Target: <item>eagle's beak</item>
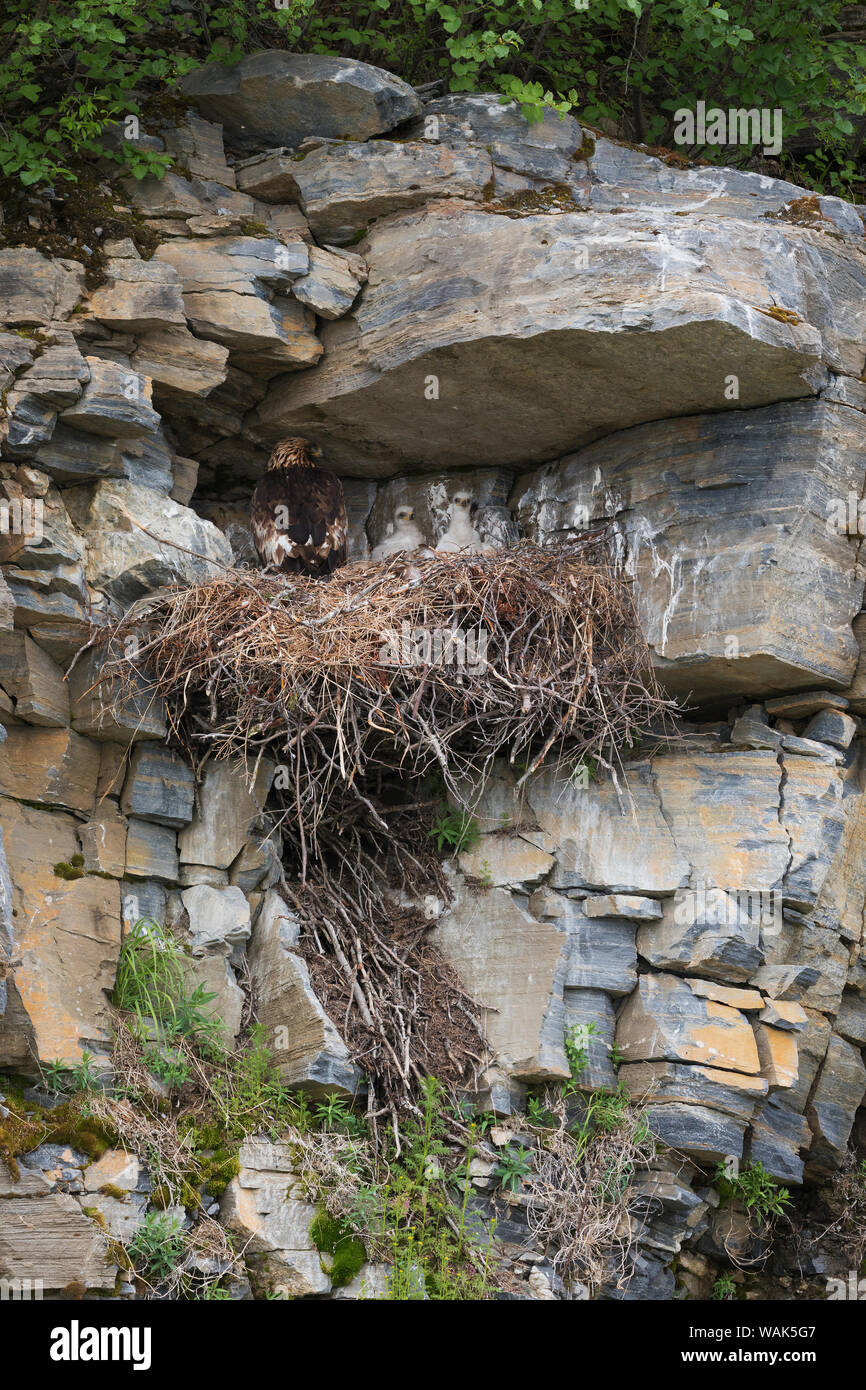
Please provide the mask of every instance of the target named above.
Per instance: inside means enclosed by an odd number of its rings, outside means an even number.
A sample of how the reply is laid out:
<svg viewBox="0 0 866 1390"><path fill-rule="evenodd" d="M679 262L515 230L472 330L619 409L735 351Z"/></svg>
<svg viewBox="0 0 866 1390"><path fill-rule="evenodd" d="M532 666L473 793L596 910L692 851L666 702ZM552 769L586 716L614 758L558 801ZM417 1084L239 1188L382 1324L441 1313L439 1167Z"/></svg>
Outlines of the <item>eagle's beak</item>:
<svg viewBox="0 0 866 1390"><path fill-rule="evenodd" d="M323 451L321 447L322 446L314 445L311 450L311 456L315 458L319 458L323 457Z"/></svg>

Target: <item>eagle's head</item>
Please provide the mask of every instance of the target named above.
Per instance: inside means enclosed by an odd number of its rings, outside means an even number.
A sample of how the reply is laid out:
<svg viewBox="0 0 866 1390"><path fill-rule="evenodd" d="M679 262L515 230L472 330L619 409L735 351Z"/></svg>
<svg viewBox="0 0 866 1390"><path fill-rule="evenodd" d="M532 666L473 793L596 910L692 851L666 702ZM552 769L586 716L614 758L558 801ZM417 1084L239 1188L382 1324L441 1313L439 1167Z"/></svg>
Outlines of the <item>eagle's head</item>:
<svg viewBox="0 0 866 1390"><path fill-rule="evenodd" d="M457 510L452 514L459 515L461 511L467 514L472 514L478 509L471 492L460 492L455 492L452 498L452 506Z"/></svg>
<svg viewBox="0 0 866 1390"><path fill-rule="evenodd" d="M407 525L414 520L414 508L409 505L402 505L397 508L394 515L395 522L398 524Z"/></svg>
<svg viewBox="0 0 866 1390"><path fill-rule="evenodd" d="M322 448L303 437L290 437L280 441L273 450L267 465L267 471L278 469L314 467L316 461L322 457Z"/></svg>

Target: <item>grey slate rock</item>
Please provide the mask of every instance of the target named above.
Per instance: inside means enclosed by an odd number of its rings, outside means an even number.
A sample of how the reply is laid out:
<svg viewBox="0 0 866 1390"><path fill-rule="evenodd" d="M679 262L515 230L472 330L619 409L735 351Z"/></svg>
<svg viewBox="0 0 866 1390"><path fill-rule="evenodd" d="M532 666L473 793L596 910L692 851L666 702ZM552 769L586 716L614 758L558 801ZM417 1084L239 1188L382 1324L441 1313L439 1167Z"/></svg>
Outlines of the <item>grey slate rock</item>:
<svg viewBox="0 0 866 1390"><path fill-rule="evenodd" d="M770 727L766 714L761 706L752 706L746 713L736 720L731 731L730 742L736 746L758 749L773 749L779 746L781 735Z"/></svg>
<svg viewBox="0 0 866 1390"><path fill-rule="evenodd" d="M803 1175L804 1162L799 1153L811 1142L809 1126L804 1117L781 1105L772 1096L763 1107L753 1121L750 1142L750 1158L752 1162L760 1162L771 1176L782 1182L801 1183Z"/></svg>
<svg viewBox="0 0 866 1390"><path fill-rule="evenodd" d="M182 92L206 119L222 123L225 138L240 149L254 152L268 146L295 146L308 135L365 140L385 132L421 113L421 103L409 84L378 67L348 59L268 50L248 56L231 68L213 63L190 72L181 83Z"/></svg>
<svg viewBox="0 0 866 1390"><path fill-rule="evenodd" d="M576 165L574 157L581 149L584 138L579 122L570 114L561 119L554 111L546 110L542 122L530 125L523 115L519 103L513 101L503 102L499 93L450 94L425 104L422 118L409 127L408 133L413 139L424 138L435 140L437 126L430 122L434 117L438 126L438 140L443 144L458 147L473 144L487 150L496 166L545 184L567 183L586 172L585 165Z"/></svg>
<svg viewBox="0 0 866 1390"><path fill-rule="evenodd" d="M848 708L848 700L843 696L835 692L823 690L796 692L766 701L765 709L771 717L795 720L809 717L826 709L835 709L844 710Z"/></svg>
<svg viewBox="0 0 866 1390"><path fill-rule="evenodd" d="M619 918L586 918L575 903L569 902L566 924L570 945L565 985L569 988L586 988L605 991L615 996L628 995L633 989L637 980L637 954L635 944L635 924Z"/></svg>
<svg viewBox="0 0 866 1390"><path fill-rule="evenodd" d="M685 1154L701 1164L718 1162L730 1155L740 1157L743 1152L743 1143L746 1124L720 1111L699 1105L648 1105L646 1113L652 1133L667 1146Z"/></svg>
<svg viewBox="0 0 866 1390"><path fill-rule="evenodd" d="M178 829L192 820L194 800L194 777L192 769L176 751L158 743L142 742L137 744L132 755L121 799L122 810L127 814Z"/></svg>
<svg viewBox="0 0 866 1390"><path fill-rule="evenodd" d="M813 716L804 730L804 738L832 745L843 750L848 748L857 730L857 724L849 715L837 710L825 710Z"/></svg>

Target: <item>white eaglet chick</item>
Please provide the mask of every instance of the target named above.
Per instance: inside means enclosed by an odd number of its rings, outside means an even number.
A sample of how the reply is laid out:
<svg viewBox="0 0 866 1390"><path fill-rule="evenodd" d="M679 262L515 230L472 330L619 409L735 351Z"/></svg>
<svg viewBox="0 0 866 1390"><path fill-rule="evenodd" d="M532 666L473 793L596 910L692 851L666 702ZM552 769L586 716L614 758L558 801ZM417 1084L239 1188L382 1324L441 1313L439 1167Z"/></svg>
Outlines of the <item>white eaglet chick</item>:
<svg viewBox="0 0 866 1390"><path fill-rule="evenodd" d="M373 549L371 559L380 560L401 552L417 550L425 546L424 537L414 522L414 508L409 505L401 505L395 509L393 525L383 540Z"/></svg>
<svg viewBox="0 0 866 1390"><path fill-rule="evenodd" d="M455 492L449 505L449 526L435 547L438 552L457 552L464 551L487 554L491 553L493 548L483 543L479 534L472 523L472 516L478 508L470 492Z"/></svg>

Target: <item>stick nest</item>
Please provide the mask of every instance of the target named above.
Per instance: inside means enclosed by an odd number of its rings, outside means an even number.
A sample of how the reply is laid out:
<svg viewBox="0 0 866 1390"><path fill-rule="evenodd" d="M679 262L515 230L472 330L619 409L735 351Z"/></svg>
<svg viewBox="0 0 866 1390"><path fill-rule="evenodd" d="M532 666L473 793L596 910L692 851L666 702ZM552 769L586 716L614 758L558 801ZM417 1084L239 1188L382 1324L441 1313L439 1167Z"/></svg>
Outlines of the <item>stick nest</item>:
<svg viewBox="0 0 866 1390"><path fill-rule="evenodd" d="M114 652L132 652L109 663L108 671L130 681L143 679L147 691L166 700L175 731L196 760L206 750L255 762L266 756L287 767L299 824L313 836L337 788L359 794L369 772L387 770L408 779L438 766L450 795L459 802L467 774L476 785L499 755L520 766L523 781L547 759L609 767L671 708L655 683L628 582L608 564L598 538L541 548L526 542L490 555L395 556L390 562L355 563L338 571L329 582L232 570L207 584L162 593L135 606L112 633Z"/></svg>

